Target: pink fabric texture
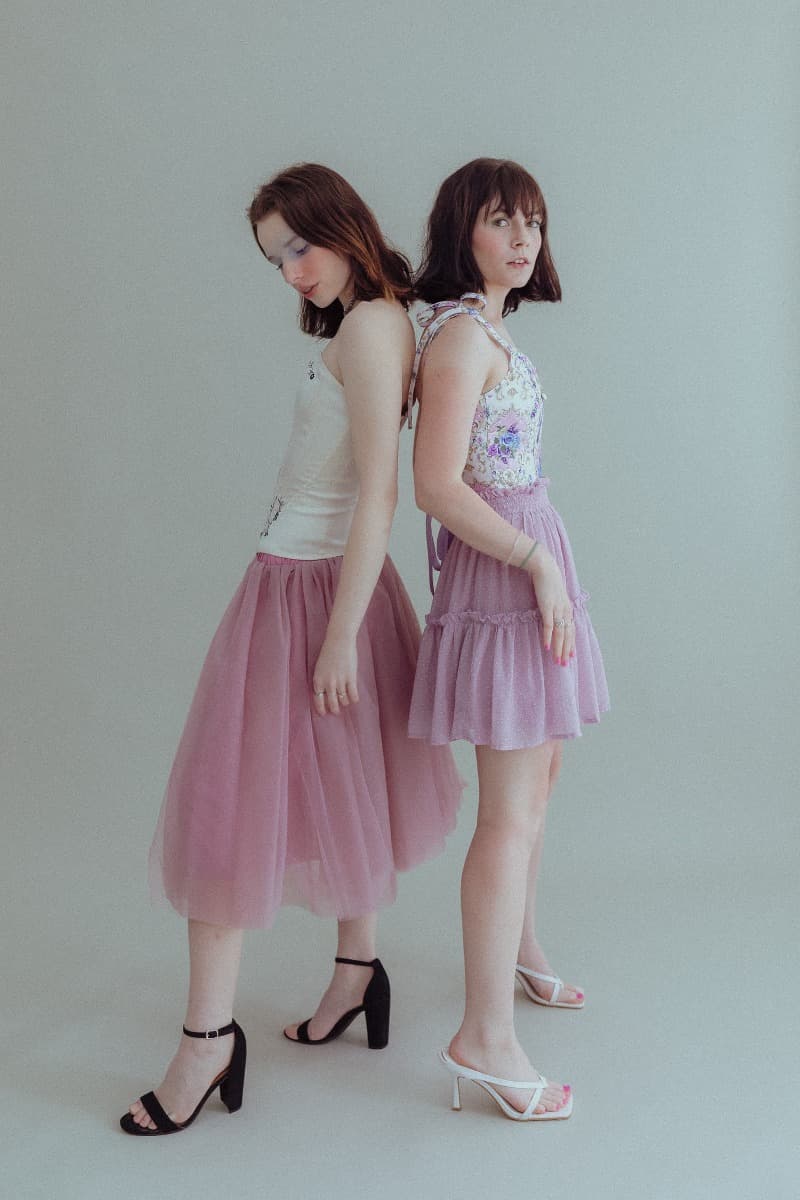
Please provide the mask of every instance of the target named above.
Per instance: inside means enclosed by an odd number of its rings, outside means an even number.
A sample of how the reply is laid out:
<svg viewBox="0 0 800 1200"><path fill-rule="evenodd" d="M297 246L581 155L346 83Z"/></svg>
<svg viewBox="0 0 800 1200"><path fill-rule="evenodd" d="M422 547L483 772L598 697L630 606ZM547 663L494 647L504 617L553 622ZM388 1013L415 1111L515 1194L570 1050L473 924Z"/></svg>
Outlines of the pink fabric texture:
<svg viewBox="0 0 800 1200"><path fill-rule="evenodd" d="M449 751L409 739L407 724L420 631L410 600L390 559L386 560L357 639L359 701L338 715L317 716L311 706L311 675L325 634L341 567L341 557L300 561L259 553L248 567L211 644L176 755L150 854L150 887L155 898L166 897L181 915L230 927L267 927L282 904L299 904L320 915L353 919L394 901L397 874L437 854L454 825L463 787Z"/></svg>
<svg viewBox="0 0 800 1200"><path fill-rule="evenodd" d="M459 739L504 750L535 746L549 739L579 737L582 723L595 723L610 705L600 650L586 608L587 594L580 588L566 531L547 494L547 480L541 478L529 487L500 488L474 483L474 490L509 522L545 545L562 569L573 606L576 629L576 654L567 667L557 665L541 645L539 613L528 572L509 567L454 538L446 551L420 650L409 723L410 736L438 745Z"/></svg>

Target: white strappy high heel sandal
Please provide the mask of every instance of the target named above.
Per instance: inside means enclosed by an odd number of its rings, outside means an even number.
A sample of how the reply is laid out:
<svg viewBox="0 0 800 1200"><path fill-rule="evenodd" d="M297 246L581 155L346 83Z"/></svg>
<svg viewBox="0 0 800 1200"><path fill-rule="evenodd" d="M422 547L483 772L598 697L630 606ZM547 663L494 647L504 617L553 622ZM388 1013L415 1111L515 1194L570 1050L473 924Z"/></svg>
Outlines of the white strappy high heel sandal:
<svg viewBox="0 0 800 1200"><path fill-rule="evenodd" d="M575 1002L559 1001L558 998L564 985L563 981L558 977L538 972L522 966L518 962L515 969L515 975L530 1000L543 1006L570 1009L582 1009L584 1005L584 999ZM541 982L553 984L553 989L549 999L543 998L527 980L533 978Z"/></svg>
<svg viewBox="0 0 800 1200"><path fill-rule="evenodd" d="M452 1108L457 1111L461 1109L460 1084L462 1079L472 1080L490 1095L505 1116L516 1121L545 1121L566 1119L572 1115L573 1107L573 1099L571 1091L566 1104L560 1109L536 1114L535 1110L548 1083L545 1077L537 1073L538 1079L534 1082L523 1082L495 1077L469 1068L458 1063L450 1057L446 1050L442 1049L439 1055L441 1062L453 1076L453 1087ZM524 1091L532 1091L531 1099L524 1110L520 1111L511 1106L495 1089L497 1087L508 1087Z"/></svg>

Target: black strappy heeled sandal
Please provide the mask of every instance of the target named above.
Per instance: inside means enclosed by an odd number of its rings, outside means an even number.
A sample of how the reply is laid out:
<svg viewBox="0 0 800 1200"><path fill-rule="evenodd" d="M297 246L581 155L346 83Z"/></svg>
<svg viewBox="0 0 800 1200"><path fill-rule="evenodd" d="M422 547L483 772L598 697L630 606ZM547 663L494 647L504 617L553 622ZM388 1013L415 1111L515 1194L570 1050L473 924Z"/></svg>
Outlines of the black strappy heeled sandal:
<svg viewBox="0 0 800 1200"><path fill-rule="evenodd" d="M338 1038L362 1011L365 1016L369 1049L381 1049L388 1045L390 1013L390 986L388 977L382 964L377 958L369 962L336 956L335 962L339 963L369 967L373 968L373 976L365 990L362 1004L345 1013L325 1037L314 1039L310 1037L308 1031L311 1019L303 1021L297 1028L297 1037L291 1037L283 1031L288 1040L306 1045L322 1045Z"/></svg>
<svg viewBox="0 0 800 1200"><path fill-rule="evenodd" d="M232 1114L242 1107L243 1090L246 1062L246 1039L241 1027L233 1021L227 1025L216 1030L201 1032L190 1031L183 1026L183 1034L193 1038L214 1039L233 1033L234 1039L232 1056L229 1065L213 1081L189 1118L181 1123L174 1122L165 1111L152 1091L140 1097L140 1102L157 1128L151 1129L138 1125L129 1111L120 1118L120 1126L127 1133L139 1136L156 1136L184 1130L190 1126L214 1091L219 1087L221 1100Z"/></svg>

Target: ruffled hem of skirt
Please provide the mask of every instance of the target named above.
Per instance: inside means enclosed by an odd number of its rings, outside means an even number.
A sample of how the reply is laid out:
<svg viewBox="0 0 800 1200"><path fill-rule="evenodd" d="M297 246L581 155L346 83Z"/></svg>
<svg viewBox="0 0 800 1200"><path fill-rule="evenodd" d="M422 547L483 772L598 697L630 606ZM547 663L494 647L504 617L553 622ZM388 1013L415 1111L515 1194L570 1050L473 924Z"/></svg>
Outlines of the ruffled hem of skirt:
<svg viewBox="0 0 800 1200"><path fill-rule="evenodd" d="M503 750L532 747L549 740L579 737L582 725L597 723L610 706L599 647L585 608L586 593L582 593L573 604L577 651L566 667L557 664L541 645L540 629L541 617L538 610L495 614L469 612L451 613L429 621L422 642L409 726L410 735L440 746L458 739Z"/></svg>
<svg viewBox="0 0 800 1200"><path fill-rule="evenodd" d="M410 736L440 746L458 739L503 750L532 747L551 739L580 737L582 724L596 723L610 705L601 653L587 609L588 595L579 582L567 533L548 497L546 480L539 480L535 487L503 490L484 487L474 489L509 522L546 547L560 568L572 601L577 651L566 667L556 664L541 642L541 619L530 578L454 538L447 549L421 643L409 723Z"/></svg>

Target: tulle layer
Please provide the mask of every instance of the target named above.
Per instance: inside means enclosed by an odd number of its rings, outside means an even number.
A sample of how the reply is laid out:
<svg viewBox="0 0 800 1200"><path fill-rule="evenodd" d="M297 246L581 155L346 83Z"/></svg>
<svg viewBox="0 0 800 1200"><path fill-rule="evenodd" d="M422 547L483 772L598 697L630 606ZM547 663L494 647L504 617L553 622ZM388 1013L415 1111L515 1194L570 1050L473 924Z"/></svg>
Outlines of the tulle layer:
<svg viewBox="0 0 800 1200"><path fill-rule="evenodd" d="M409 724L410 735L437 745L460 739L501 750L534 746L550 739L580 736L582 723L595 723L610 704L601 654L586 607L587 595L580 587L566 530L547 496L547 480L540 480L531 487L503 490L475 484L475 490L504 518L546 546L561 567L574 608L577 653L566 668L556 664L541 645L540 617L529 576L453 539L446 552L421 645Z"/></svg>
<svg viewBox="0 0 800 1200"><path fill-rule="evenodd" d="M438 853L455 822L463 785L448 750L409 739L407 721L420 633L410 601L392 562L387 558L357 639L359 702L334 715L317 716L311 705L311 675L323 641L341 567L341 558L304 561L259 554L251 563L222 620L207 655L174 762L150 854L150 877L153 896L166 897L183 916L232 927L266 927L282 904L300 904L318 914L346 919L363 915L394 901L397 874Z"/></svg>

